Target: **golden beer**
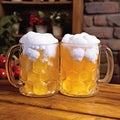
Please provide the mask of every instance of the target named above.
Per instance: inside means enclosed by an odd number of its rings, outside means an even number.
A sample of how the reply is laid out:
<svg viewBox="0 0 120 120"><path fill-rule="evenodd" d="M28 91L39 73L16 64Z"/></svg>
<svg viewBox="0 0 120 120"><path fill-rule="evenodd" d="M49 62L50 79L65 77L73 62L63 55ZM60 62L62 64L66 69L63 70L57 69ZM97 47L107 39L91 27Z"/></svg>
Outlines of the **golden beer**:
<svg viewBox="0 0 120 120"><path fill-rule="evenodd" d="M44 96L54 94L56 91L57 93L58 88L59 70L59 50L58 46L55 45L57 44L53 44L49 45L46 45L47 47L51 46L56 47L56 52L55 56L45 56L43 52L43 50L36 50L38 51L40 55L37 59L33 60L31 60L30 61L29 56L25 55L22 53L21 52L20 59L20 68L21 66L20 81L21 81L25 84L24 85L20 87L20 92L25 95L30 96Z"/></svg>
<svg viewBox="0 0 120 120"><path fill-rule="evenodd" d="M77 60L71 53L74 49L79 48L84 50L84 51L89 48L87 47L80 47L79 45L75 45L63 43L62 42L60 47L61 49L61 54L60 77L60 92L63 94L70 96L76 96L74 97L81 96L90 96L96 93L97 91L97 81L99 77L99 55L97 56L97 60L94 62L90 61L86 56L83 56L82 60ZM79 55L79 51L77 51L78 53Z"/></svg>

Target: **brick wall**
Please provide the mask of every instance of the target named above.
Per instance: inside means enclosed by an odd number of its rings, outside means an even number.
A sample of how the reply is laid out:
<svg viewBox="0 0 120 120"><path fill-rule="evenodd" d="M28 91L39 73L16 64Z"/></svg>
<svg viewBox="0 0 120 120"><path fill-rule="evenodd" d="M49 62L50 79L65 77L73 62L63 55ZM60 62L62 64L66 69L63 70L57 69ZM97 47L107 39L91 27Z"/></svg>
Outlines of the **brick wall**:
<svg viewBox="0 0 120 120"><path fill-rule="evenodd" d="M114 72L111 83L120 83L120 1L118 0L84 0L84 10L83 27L83 31L87 32L90 34L96 35L101 41L103 43L107 45L112 49L114 57L114 63L115 65ZM101 67L101 76L105 76L104 75L106 71L107 66L105 56L105 54L102 54Z"/></svg>

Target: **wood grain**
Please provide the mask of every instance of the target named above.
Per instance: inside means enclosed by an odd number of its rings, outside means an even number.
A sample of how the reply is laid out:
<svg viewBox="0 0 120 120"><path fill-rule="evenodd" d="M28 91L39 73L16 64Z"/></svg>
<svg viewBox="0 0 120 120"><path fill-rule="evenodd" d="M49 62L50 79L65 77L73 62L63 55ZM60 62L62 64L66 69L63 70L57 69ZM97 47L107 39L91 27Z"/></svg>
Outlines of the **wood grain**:
<svg viewBox="0 0 120 120"><path fill-rule="evenodd" d="M23 105L7 103L0 103L0 106L1 106L0 109L1 114L0 116L0 120L29 120L27 119L32 120L85 120L89 118L89 120L97 120L95 119L102 120L112 120L109 118L100 117L96 116L88 115L81 114L70 112L55 110L46 109L37 107L30 106L24 105L23 107ZM10 109L7 109L8 108Z"/></svg>
<svg viewBox="0 0 120 120"><path fill-rule="evenodd" d="M19 119L17 120L22 120L17 118L17 113L19 117L20 115L20 113L22 118L30 115L35 114L36 117L40 116L40 118L47 120L48 118L52 120L68 120L79 120L83 119L87 120L87 118L89 118L88 120L94 120L98 119L102 120L111 119L120 119L120 85L114 85L100 86L100 90L96 96L87 98L76 98L64 96L60 94L57 94L53 96L44 98L36 98L28 97L21 95L17 89L13 87L7 82L3 81L2 83L0 80L0 114L3 114L6 113L5 116L1 115L3 116L0 115L0 118L2 120L1 118L8 117L12 114L15 114L15 118ZM5 108L9 108L10 109L5 109ZM38 119L39 120L37 117L36 120ZM10 110L10 114L9 112Z"/></svg>

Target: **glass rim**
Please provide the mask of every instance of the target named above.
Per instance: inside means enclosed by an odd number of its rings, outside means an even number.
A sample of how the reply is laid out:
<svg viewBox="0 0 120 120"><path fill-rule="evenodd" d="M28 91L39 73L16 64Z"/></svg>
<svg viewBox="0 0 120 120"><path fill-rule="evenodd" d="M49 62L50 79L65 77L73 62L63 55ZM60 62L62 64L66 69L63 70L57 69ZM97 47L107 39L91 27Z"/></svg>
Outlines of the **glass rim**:
<svg viewBox="0 0 120 120"><path fill-rule="evenodd" d="M28 46L37 45L35 46L46 45L54 45L58 44L59 46L59 42L55 42L57 43L46 43L34 44L28 44ZM25 43L18 43L21 45L25 45Z"/></svg>
<svg viewBox="0 0 120 120"><path fill-rule="evenodd" d="M75 43L70 43L64 42L60 42L60 44L68 45L73 46L88 47L93 46L100 46L102 44L100 43L89 44L85 44Z"/></svg>

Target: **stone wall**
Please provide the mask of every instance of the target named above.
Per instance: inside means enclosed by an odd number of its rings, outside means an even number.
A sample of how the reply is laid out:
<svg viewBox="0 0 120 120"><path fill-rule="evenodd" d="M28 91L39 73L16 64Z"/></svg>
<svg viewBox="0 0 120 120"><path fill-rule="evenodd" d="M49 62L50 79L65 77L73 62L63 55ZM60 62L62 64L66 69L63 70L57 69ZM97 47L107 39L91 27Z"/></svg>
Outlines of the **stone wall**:
<svg viewBox="0 0 120 120"><path fill-rule="evenodd" d="M106 44L112 49L114 57L114 66L115 64L114 72L111 83L120 83L120 1L118 0L84 0L84 10L83 27L83 31L87 32L87 33L95 35L100 39L102 43ZM107 62L105 58L105 54L102 54L101 63L101 76L104 76L106 71L107 66L106 62Z"/></svg>

